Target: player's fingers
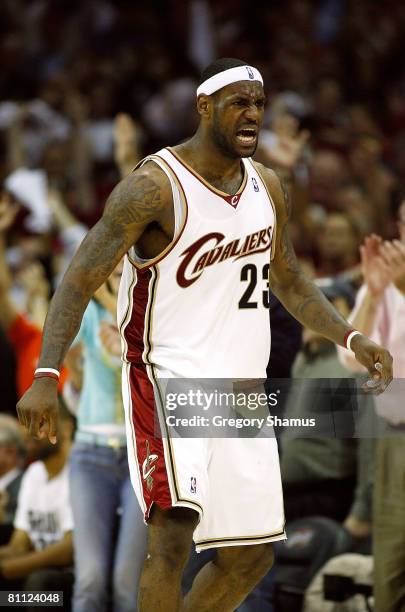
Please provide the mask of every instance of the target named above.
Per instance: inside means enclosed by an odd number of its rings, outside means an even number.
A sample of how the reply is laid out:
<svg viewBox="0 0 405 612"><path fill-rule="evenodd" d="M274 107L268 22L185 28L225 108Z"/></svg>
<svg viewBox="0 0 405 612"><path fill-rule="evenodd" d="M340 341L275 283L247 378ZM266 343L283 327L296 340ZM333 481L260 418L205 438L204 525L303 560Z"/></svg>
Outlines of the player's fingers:
<svg viewBox="0 0 405 612"><path fill-rule="evenodd" d="M28 428L29 434L33 437L40 440L43 436L42 430L44 421L48 418L44 415L43 415L36 411L32 411L29 419Z"/></svg>
<svg viewBox="0 0 405 612"><path fill-rule="evenodd" d="M55 411L55 413L51 413L49 416L49 426L48 437L49 441L53 444L56 444L57 440L58 422L58 415Z"/></svg>
<svg viewBox="0 0 405 612"><path fill-rule="evenodd" d="M388 351L384 351L381 355L378 356L378 361L369 370L371 376L362 387L367 392L377 395L383 392L388 386L392 380L393 376L392 361L392 357Z"/></svg>
<svg viewBox="0 0 405 612"><path fill-rule="evenodd" d="M381 364L381 370L380 368L382 379L386 381L391 381L393 376L393 359L391 355L387 350L379 356L379 361Z"/></svg>
<svg viewBox="0 0 405 612"><path fill-rule="evenodd" d="M17 403L16 409L18 417L18 419L21 425L27 428L27 425L25 412L22 408L21 409Z"/></svg>

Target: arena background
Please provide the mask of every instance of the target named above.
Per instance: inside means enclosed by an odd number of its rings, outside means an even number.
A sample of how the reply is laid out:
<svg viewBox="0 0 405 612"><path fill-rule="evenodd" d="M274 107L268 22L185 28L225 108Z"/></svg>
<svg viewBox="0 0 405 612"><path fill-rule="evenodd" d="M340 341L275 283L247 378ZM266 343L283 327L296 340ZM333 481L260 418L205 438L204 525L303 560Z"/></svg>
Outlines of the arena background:
<svg viewBox="0 0 405 612"><path fill-rule="evenodd" d="M256 158L274 169L285 182L292 201L291 233L294 246L306 272L319 281L327 295L348 316L363 280L359 248L372 233L390 241L398 237L398 213L404 225L405 213L399 212L405 181L405 68L404 68L405 5L398 0L293 0L251 3L243 0L110 2L108 0L81 1L4 0L0 23L0 412L15 417L15 403L29 385L38 356L41 331L49 299L81 237L100 217L105 201L119 177L129 171L141 157L190 136L198 123L194 96L201 69L217 57L238 57L255 66L263 73L268 106ZM291 523L298 521L289 541L306 550L307 558L280 550L278 583L274 571L239 610L301 610L302 594L310 579L324 562L337 552L365 553L368 562L372 557L373 494L375 438L329 441L320 453L303 445L289 448L283 465L287 516ZM273 296L270 297L273 343L269 372L274 377L349 378L334 349L329 370L322 371L324 348L290 318ZM4 528L3 545L9 536L13 518L6 514L7 497L1 489L1 478L7 472L2 452L16 443L10 433L11 420L0 421L0 522ZM23 433L25 454L17 453L21 469L35 458L33 444ZM68 365L63 378L79 388L78 362ZM328 604L306 603L305 610L328 610ZM300 458L308 452L316 468L300 465ZM358 563L346 567L346 573L354 577L358 571ZM319 559L319 542L331 542ZM313 522L308 517L319 515L327 522ZM71 389L64 399L69 408L72 401ZM27 327L15 329L15 317ZM295 575L290 566L299 564L300 570ZM397 322L400 330L405 330L405 320ZM360 596L357 610L366 604Z"/></svg>

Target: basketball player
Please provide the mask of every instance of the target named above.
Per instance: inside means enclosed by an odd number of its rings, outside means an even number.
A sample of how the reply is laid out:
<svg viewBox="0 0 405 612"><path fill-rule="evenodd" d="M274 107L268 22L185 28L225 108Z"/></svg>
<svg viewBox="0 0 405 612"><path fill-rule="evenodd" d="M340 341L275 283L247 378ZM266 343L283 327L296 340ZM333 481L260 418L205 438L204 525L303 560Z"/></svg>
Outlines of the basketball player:
<svg viewBox="0 0 405 612"><path fill-rule="evenodd" d="M267 283L289 311L306 326L338 344L348 346L371 374L375 392L382 392L392 379L392 359L387 351L352 329L299 268L288 235L289 203L274 172L252 161L266 104L260 71L239 60L224 59L214 62L203 73L196 97L200 123L196 134L186 142L146 158L131 175L122 180L110 196L102 218L87 235L54 296L45 325L42 351L34 382L17 407L20 419L33 435L55 440L57 415L57 378L65 353L76 334L89 299L126 253L120 292L119 318L124 350L123 394L126 402L129 458L133 484L149 525L149 545L138 598L140 612L209 611L233 611L268 570L273 560L271 542L285 538L283 506L277 449L275 439L174 438L165 430L159 380L170 378L264 379L270 348ZM181 600L180 581L194 535L197 549L218 548L216 560L202 568L185 600ZM160 424L162 437L154 435L155 416Z"/></svg>

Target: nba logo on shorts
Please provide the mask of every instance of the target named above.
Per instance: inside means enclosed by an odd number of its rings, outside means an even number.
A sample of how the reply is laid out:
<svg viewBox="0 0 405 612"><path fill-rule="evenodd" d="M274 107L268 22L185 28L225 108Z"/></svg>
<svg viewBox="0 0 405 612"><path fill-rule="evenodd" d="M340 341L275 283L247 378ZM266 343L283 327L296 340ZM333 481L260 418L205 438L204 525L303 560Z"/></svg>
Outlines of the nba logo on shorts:
<svg viewBox="0 0 405 612"><path fill-rule="evenodd" d="M196 493L196 489L197 485L196 481L196 477L191 477L190 486L190 492L192 493Z"/></svg>
<svg viewBox="0 0 405 612"><path fill-rule="evenodd" d="M257 182L255 178L253 177L252 176L252 181L255 193L259 191L259 187Z"/></svg>
<svg viewBox="0 0 405 612"><path fill-rule="evenodd" d="M254 78L254 74L251 68L252 67L246 66L247 71L248 73L249 79L253 80Z"/></svg>

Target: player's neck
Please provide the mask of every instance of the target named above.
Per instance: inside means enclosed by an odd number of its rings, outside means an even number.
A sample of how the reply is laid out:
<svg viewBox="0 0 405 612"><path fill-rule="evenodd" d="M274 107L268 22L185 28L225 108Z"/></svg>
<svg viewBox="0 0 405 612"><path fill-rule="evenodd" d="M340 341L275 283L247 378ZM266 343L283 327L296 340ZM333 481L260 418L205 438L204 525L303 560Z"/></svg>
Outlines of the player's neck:
<svg viewBox="0 0 405 612"><path fill-rule="evenodd" d="M222 151L218 147L212 140L206 137L198 130L197 133L189 140L183 144L175 147L176 151L184 160L188 164L199 174L208 180L216 178L221 179L225 181L230 180L241 173L241 158L232 158L228 156Z"/></svg>

